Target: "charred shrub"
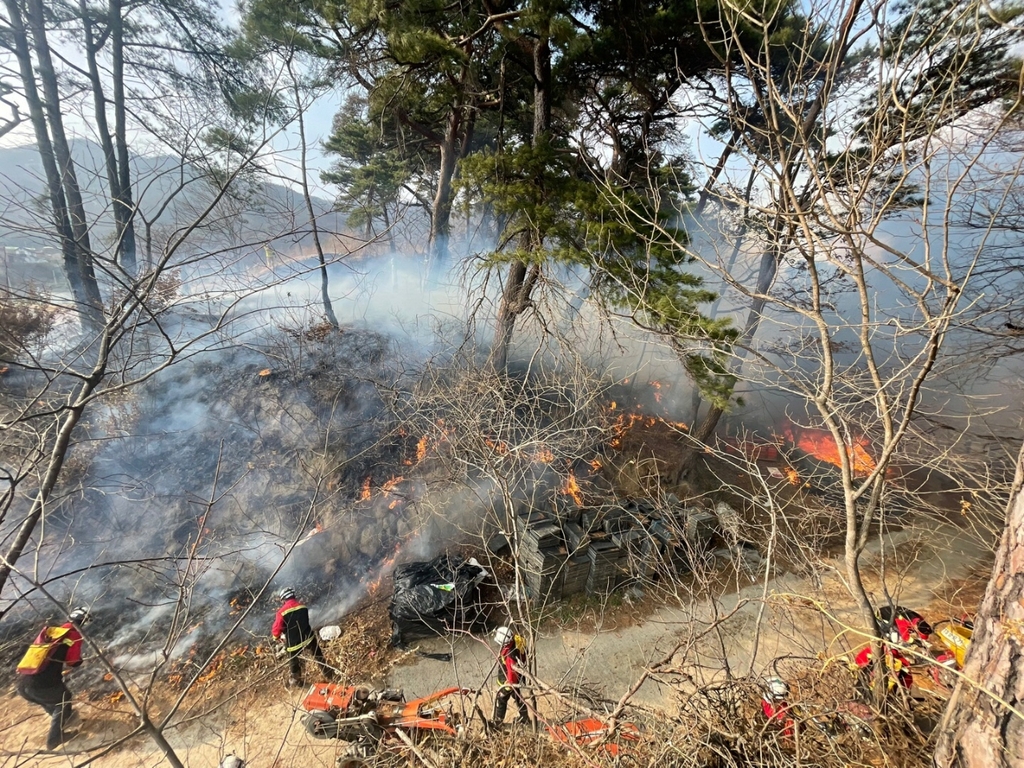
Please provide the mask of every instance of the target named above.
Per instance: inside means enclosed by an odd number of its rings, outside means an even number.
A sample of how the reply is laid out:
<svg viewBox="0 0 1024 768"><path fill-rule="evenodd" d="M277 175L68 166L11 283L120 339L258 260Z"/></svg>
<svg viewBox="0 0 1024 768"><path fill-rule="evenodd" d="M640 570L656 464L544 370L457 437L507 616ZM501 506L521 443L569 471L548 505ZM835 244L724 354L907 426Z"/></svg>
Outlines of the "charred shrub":
<svg viewBox="0 0 1024 768"><path fill-rule="evenodd" d="M31 292L23 296L17 296L4 289L0 289L0 364L14 362L21 358L30 346L44 339L51 332L55 319L55 309L44 294Z"/></svg>

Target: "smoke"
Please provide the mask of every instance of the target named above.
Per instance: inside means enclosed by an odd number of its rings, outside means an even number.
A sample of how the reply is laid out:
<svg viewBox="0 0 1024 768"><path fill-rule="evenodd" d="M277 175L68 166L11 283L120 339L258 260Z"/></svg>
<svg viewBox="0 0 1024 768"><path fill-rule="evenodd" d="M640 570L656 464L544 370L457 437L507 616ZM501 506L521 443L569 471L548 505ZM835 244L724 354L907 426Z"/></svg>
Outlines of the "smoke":
<svg viewBox="0 0 1024 768"><path fill-rule="evenodd" d="M198 354L178 362L119 401L92 411L70 458L83 469L49 517L36 577L49 579L87 569L51 583L57 601L89 604L108 620L94 632L122 663L136 668L183 655L224 631L265 586L291 585L303 594L319 624L336 622L400 561L431 556L452 542L481 532L481 521L501 519L495 508L502 493L493 475L455 486L434 475L416 449L425 432L400 434L393 404L421 385L417 378L430 360L459 360L454 350L486 340L499 288L463 262L442 282L427 280L420 260L398 254L345 259L329 256L331 297L344 329L334 334L321 325L319 264L306 250L297 257L266 249L233 254L229 271L181 264L177 316L181 338L197 335L230 308L233 321ZM587 293L584 276L567 273L535 302L545 332L528 325L518 330L520 359L553 367L569 359L566 349L598 375L609 401L675 421L692 419L692 388L683 380L675 351L624 322L610 324L586 302L570 301ZM803 403L766 376L763 385L740 386L742 401L725 421L725 431L755 428L767 433ZM771 314L758 335L762 351L783 350L799 326L792 315ZM550 491L554 470L541 466L536 474L518 474L520 499ZM266 635L273 604L264 596L241 629L256 638ZM853 298L838 282L830 295L838 328L852 315ZM26 622L53 613L52 605L34 597L13 614ZM693 249L731 251L718 233L695 231ZM721 314L743 321L746 298L726 291ZM782 286L802 290L806 276L790 264L779 275ZM737 273L753 271L757 253L739 253ZM466 306L466 282L475 284L482 309ZM878 285L878 304L905 307ZM927 393L934 405L953 395L949 388ZM846 341L850 327L837 334L837 342Z"/></svg>
<svg viewBox="0 0 1024 768"><path fill-rule="evenodd" d="M439 314L464 323L465 313L454 285L425 286L418 263L395 256L330 266L331 290L343 329L334 333L319 324L319 273L314 259L281 261L264 274L266 287L237 302L245 274L182 270L182 299L166 325L183 338L197 337L234 302L233 322L203 347L116 400L106 401L89 411L68 460L69 472L59 501L48 514L32 572L58 603L89 605L97 618L90 632L124 668L138 671L160 662L182 658L216 640L264 590L240 631L256 640L267 635L274 604L266 595L283 584L302 593L319 624L336 622L399 561L427 557L479 528L494 490L481 481L468 489L421 477L419 434L399 434L389 399L410 390L425 361L467 338L439 335ZM17 576L12 591L31 593L14 607L5 623L13 635L60 611Z"/></svg>

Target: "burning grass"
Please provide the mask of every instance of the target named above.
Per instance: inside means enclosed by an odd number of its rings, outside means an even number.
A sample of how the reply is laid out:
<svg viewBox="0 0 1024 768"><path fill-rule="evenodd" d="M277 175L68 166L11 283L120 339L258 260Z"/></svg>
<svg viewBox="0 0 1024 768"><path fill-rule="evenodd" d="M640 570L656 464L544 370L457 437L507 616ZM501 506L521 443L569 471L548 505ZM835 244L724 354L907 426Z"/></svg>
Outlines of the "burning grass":
<svg viewBox="0 0 1024 768"><path fill-rule="evenodd" d="M828 430L803 427L791 423L783 426L781 432L785 439L803 453L819 461L838 467L842 467L842 457L840 448L832 434ZM854 476L864 477L870 474L876 467L876 462L869 452L871 442L865 437L861 435L855 437L844 447Z"/></svg>

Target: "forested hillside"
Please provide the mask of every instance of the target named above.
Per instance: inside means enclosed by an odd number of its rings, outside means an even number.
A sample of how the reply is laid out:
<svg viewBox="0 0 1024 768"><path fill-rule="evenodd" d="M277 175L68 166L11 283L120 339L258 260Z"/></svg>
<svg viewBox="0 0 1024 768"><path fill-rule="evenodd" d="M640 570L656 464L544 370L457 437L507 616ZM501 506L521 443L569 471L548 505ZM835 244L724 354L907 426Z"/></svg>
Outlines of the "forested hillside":
<svg viewBox="0 0 1024 768"><path fill-rule="evenodd" d="M364 766L1015 766L1024 763L1021 382L1024 378L1024 159L1021 6L975 0L736 0L466 0L462 3L319 0L56 0L4 0L0 16L0 657L9 671L0 765Z"/></svg>

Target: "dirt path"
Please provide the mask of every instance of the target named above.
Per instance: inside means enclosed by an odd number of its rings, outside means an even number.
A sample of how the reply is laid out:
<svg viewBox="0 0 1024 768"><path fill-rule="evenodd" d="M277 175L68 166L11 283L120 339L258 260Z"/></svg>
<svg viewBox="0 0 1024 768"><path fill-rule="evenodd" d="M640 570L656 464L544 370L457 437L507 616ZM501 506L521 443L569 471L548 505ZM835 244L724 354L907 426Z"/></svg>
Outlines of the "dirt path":
<svg viewBox="0 0 1024 768"><path fill-rule="evenodd" d="M715 632L695 642L687 656L678 653L670 666L683 667L693 674L696 661L711 674L729 664L735 674L764 673L771 660L785 654L814 656L824 651L837 656L864 642L855 635L842 636L844 626L860 625L845 587L835 573L822 572L816 580L803 576L786 575L772 580L766 590L763 584L751 584L722 599L718 607L719 616L733 614ZM613 700L619 699L653 662L661 661L675 646L707 628L715 617L713 604L705 601L686 608L663 608L639 625L612 631L561 631L542 635L537 642L538 675L553 686L571 686L585 681ZM896 579L896 569L889 565L888 589L895 602L924 611L936 601L950 602L951 593L988 561L988 552L978 541L951 527L928 531L900 531L889 536L883 544L889 554L898 546L905 554L905 571ZM476 688L486 681L494 662L494 648L477 638L460 638L450 645L442 640L423 641L421 649L433 652L454 651L452 664L423 660L394 670L390 684L418 692L449 684L461 684ZM636 702L671 711L673 688L650 678L637 692ZM865 580L878 604L884 601L878 570L871 565L878 563L878 543L866 554Z"/></svg>
<svg viewBox="0 0 1024 768"><path fill-rule="evenodd" d="M782 655L842 654L860 642L855 636L843 634L843 624L860 624L850 610L850 599L835 572L824 571L815 577L789 575L743 588L719 602L718 615L730 615L716 631L699 639L672 660L676 678L682 673L717 675L727 662L736 674L763 673L772 658ZM287 691L276 681L242 691L213 715L195 719L168 733L171 743L189 768L214 768L227 751L246 757L251 768L332 767L342 744L315 740L303 731L296 713L303 691ZM715 617L712 602L706 600L690 606L660 609L639 625L604 632L591 627L545 633L537 641L538 675L554 687L571 687L584 682L610 699L620 698L654 661L661 661L676 645L704 631ZM969 602L987 578L988 552L977 541L950 527L922 532L896 532L883 543L888 554L898 546L904 561L899 568L889 566L888 588L894 599L935 619L944 618L928 609L948 611L961 599ZM79 765L89 756L85 751L128 733L131 727L122 705L80 703L83 733L67 746L77 754L51 755L33 753L44 740L47 717L10 693L0 714L0 767ZM424 652L453 652L451 663L421 658L393 670L388 685L403 688L410 699L450 685L493 689L494 648L486 640L463 636L450 643L438 639L421 643ZM89 764L106 768L144 768L167 764L150 741L140 736L115 753L99 757ZM671 671L660 680L648 679L635 696L636 703L669 711L674 709ZM882 596L880 576L871 566L877 562L877 546L866 558L867 582L880 603ZM553 709L554 702L541 698L543 712ZM482 701L489 715L489 700Z"/></svg>

